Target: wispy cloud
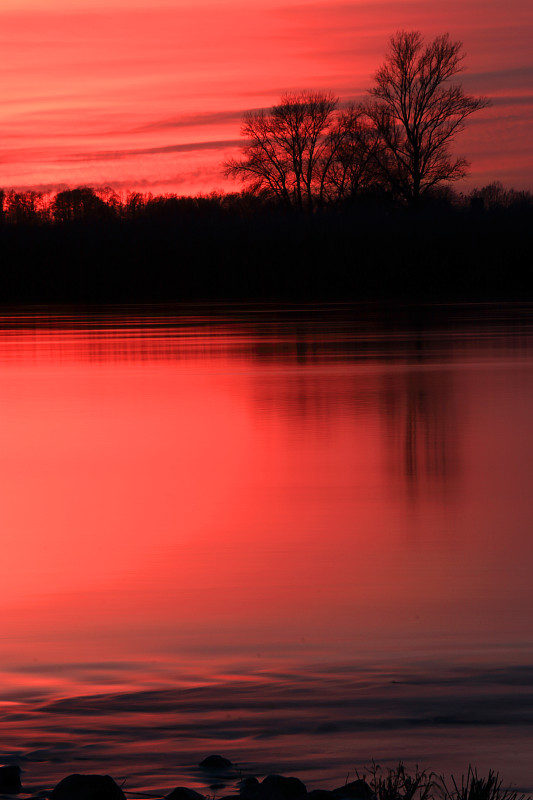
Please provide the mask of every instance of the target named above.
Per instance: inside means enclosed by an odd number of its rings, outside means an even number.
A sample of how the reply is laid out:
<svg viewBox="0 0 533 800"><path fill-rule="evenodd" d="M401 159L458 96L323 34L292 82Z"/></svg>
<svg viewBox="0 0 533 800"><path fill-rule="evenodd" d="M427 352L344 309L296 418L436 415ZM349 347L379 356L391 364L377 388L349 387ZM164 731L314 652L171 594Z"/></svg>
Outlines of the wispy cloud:
<svg viewBox="0 0 533 800"><path fill-rule="evenodd" d="M219 125L225 123L231 123L242 120L245 111L254 110L258 109L244 109L246 110L205 112L199 112L195 114L182 114L171 118L154 121L137 127L132 129L130 133L144 133L156 131L162 131L179 129L191 127L197 127Z"/></svg>
<svg viewBox="0 0 533 800"><path fill-rule="evenodd" d="M104 151L88 151L71 155L65 157L65 161L105 161L110 160L112 161L140 156L168 154L175 153L185 153L208 150L215 150L222 151L226 149L236 147L241 144L241 140L228 140L224 141L209 141L179 144L159 147L151 147L136 149L131 149Z"/></svg>

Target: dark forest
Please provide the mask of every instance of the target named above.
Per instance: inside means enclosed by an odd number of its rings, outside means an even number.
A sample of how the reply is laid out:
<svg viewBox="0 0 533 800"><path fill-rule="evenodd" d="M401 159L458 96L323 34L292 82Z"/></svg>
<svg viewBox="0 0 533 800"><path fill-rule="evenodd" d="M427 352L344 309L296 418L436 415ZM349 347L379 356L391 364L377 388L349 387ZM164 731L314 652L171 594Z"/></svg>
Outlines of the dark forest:
<svg viewBox="0 0 533 800"><path fill-rule="evenodd" d="M442 188L426 198L424 204L414 208L379 191L369 190L346 202L311 213L290 210L273 200L246 193L195 197L130 195L122 201L113 193L81 188L60 193L48 200L36 193L8 193L2 197L0 224L0 303L37 303L170 302L193 299L363 300L378 299L527 299L533 294L533 194L506 190L496 184L463 196Z"/></svg>

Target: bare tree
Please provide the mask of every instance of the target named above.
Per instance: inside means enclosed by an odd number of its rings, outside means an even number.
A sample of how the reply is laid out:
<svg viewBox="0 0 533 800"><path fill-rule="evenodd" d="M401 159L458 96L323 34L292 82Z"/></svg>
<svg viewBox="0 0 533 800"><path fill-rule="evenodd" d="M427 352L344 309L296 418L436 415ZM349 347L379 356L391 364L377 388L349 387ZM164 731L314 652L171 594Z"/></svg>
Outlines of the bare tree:
<svg viewBox="0 0 533 800"><path fill-rule="evenodd" d="M279 104L266 111L248 112L245 116L241 132L246 141L241 159L230 159L225 165L226 175L239 179L248 185L249 189L256 192L265 192L295 208L311 210L323 201L326 189L325 177L332 159L330 135L335 127L337 100L332 94L305 91L295 94L288 93L283 95Z"/></svg>
<svg viewBox="0 0 533 800"><path fill-rule="evenodd" d="M376 149L379 145L375 130L369 123L363 105L351 105L338 115L337 123L330 133L328 139L328 165L323 171L327 199L331 202L343 201L354 197L363 190L367 189L379 181L379 172L376 166Z"/></svg>
<svg viewBox="0 0 533 800"><path fill-rule="evenodd" d="M389 50L385 62L375 74L376 86L370 90L373 100L366 105L366 112L376 130L377 142L374 148L374 157L383 177L394 191L415 204L426 191L440 182L458 180L466 174L468 163L465 159L453 157L449 148L456 135L464 128L465 120L473 113L489 105L488 98L465 95L461 85L449 82L461 70L464 57L461 42L452 42L447 34L441 35L425 46L420 32L400 32L391 37Z"/></svg>

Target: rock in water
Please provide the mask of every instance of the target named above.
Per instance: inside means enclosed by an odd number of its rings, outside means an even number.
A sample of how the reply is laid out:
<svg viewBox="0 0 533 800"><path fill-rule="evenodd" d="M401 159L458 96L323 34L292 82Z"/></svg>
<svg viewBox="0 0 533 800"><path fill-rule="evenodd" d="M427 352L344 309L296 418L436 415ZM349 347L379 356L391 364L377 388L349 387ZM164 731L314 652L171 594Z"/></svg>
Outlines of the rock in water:
<svg viewBox="0 0 533 800"><path fill-rule="evenodd" d="M125 796L121 789L111 777L107 775L87 775L73 774L60 781L50 794L50 800L126 800Z"/></svg>
<svg viewBox="0 0 533 800"><path fill-rule="evenodd" d="M307 793L306 800L338 800L338 796L333 793L332 791L328 790L319 789L315 789Z"/></svg>
<svg viewBox="0 0 533 800"><path fill-rule="evenodd" d="M185 787L177 787L166 796L166 800L205 800L205 796L189 788Z"/></svg>
<svg viewBox="0 0 533 800"><path fill-rule="evenodd" d="M373 792L369 784L364 779L359 779L349 783L332 791L337 798L352 798L355 800L371 800L373 797Z"/></svg>
<svg viewBox="0 0 533 800"><path fill-rule="evenodd" d="M2 766L0 769L0 791L6 793L19 793L22 789L20 777L20 767L16 766Z"/></svg>
<svg viewBox="0 0 533 800"><path fill-rule="evenodd" d="M305 785L298 778L292 777L286 777L278 775L268 775L261 783L259 787L259 796L260 800L293 800L306 794L307 791Z"/></svg>
<svg viewBox="0 0 533 800"><path fill-rule="evenodd" d="M239 783L239 794L242 800L254 800L258 797L260 784L256 777L247 777L242 779Z"/></svg>
<svg viewBox="0 0 533 800"><path fill-rule="evenodd" d="M231 761L219 755L211 755L200 762L199 766L203 769L211 771L222 771L226 770L231 769L233 765Z"/></svg>

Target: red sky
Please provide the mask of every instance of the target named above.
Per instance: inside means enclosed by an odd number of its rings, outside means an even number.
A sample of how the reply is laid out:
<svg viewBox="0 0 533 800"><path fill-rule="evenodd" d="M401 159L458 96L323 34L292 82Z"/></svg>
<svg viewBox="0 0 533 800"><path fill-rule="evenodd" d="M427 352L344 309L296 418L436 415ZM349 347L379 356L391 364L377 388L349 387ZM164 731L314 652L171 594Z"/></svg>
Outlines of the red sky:
<svg viewBox="0 0 533 800"><path fill-rule="evenodd" d="M0 90L0 187L49 189L86 184L156 192L195 193L233 187L225 181L220 166L225 157L235 154L240 138L240 121L244 110L271 106L286 89L332 89L343 101L362 97L385 53L389 36L399 29L419 29L427 38L448 31L453 38L462 40L467 53L466 70L461 79L469 93L490 95L494 105L473 118L457 143L457 151L471 160L471 174L465 188L497 180L516 188L533 188L533 5L530 0L447 0L446 4L424 0L174 0L0 0Z"/></svg>

